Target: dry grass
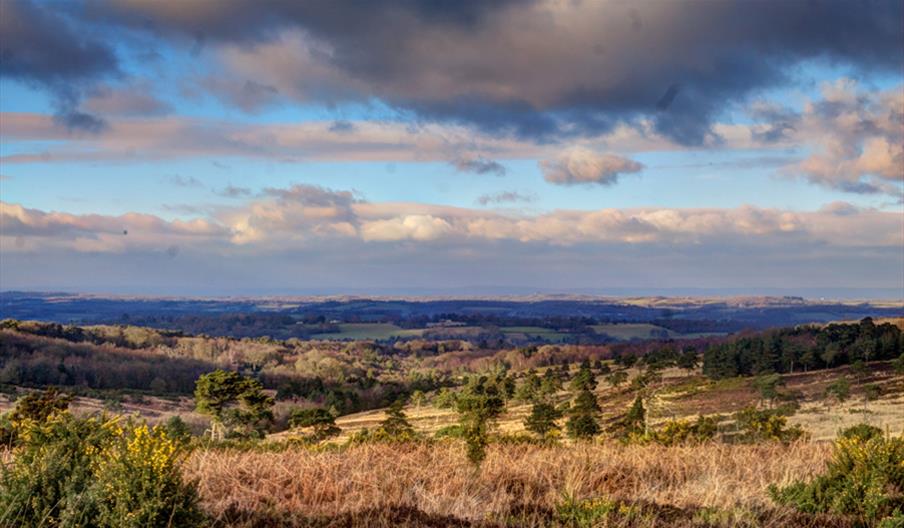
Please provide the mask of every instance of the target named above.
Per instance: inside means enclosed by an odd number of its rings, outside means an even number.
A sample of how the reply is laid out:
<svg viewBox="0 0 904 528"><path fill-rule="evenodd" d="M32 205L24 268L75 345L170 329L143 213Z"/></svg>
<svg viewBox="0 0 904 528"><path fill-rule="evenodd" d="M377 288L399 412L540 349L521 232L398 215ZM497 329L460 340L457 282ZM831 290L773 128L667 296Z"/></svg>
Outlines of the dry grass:
<svg viewBox="0 0 904 528"><path fill-rule="evenodd" d="M788 513L776 512L766 493L769 483L784 485L822 470L831 447L817 443L745 445L711 444L685 447L633 446L610 444L545 447L529 445L493 445L480 471L475 471L465 460L463 446L452 441L435 444L363 445L342 450L310 451L300 448L280 452L196 451L186 465L187 477L198 480L204 508L222 523L255 525L306 525L319 517L327 525L403 525L410 514L427 518L413 521L416 526L453 525L457 522L496 524L519 512L534 511L515 524L546 525L551 521L540 512L552 512L565 495L580 499L601 497L638 504L658 505L693 513L705 508L720 510L738 519L769 513L775 521ZM369 516L364 512L382 510L389 517ZM729 520L728 526L746 526ZM767 526L793 526L773 523Z"/></svg>

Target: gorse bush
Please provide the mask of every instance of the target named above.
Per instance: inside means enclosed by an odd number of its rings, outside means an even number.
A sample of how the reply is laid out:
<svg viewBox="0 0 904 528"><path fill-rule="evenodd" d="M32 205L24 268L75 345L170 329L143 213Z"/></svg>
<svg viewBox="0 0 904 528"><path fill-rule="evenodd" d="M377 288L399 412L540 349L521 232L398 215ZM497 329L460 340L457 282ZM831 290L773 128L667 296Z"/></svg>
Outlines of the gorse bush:
<svg viewBox="0 0 904 528"><path fill-rule="evenodd" d="M857 517L863 526L873 526L880 522L882 526L895 526L904 511L904 438L894 438L875 433L873 428L861 426L846 430L835 443L833 455L825 473L808 482L799 481L785 488L770 487L770 494L778 503L791 506L806 513L827 513L853 515Z"/></svg>
<svg viewBox="0 0 904 528"><path fill-rule="evenodd" d="M670 420L661 428L657 430L649 432L644 439L653 442L668 446L686 444L690 444L704 442L713 439L717 432L717 422L715 418L711 417L698 416L697 421L683 420Z"/></svg>
<svg viewBox="0 0 904 528"><path fill-rule="evenodd" d="M883 430L873 425L862 423L846 428L839 433L839 438L851 439L855 438L865 442L875 438L883 436Z"/></svg>
<svg viewBox="0 0 904 528"><path fill-rule="evenodd" d="M759 410L749 407L735 413L734 417L740 433L738 439L745 441L769 441L790 442L804 437L805 433L800 426L788 426L787 417L783 415L781 410Z"/></svg>
<svg viewBox="0 0 904 528"><path fill-rule="evenodd" d="M640 510L633 506L604 498L596 498L580 500L567 495L556 505L556 512L555 525L574 527L582 527L609 526L610 517L624 521L629 521L638 516Z"/></svg>
<svg viewBox="0 0 904 528"><path fill-rule="evenodd" d="M18 444L12 454L12 461L0 471L0 526L111 527L151 527L196 526L204 522L197 504L197 494L194 485L183 481L180 466L183 454L183 444L167 434L164 428L128 423L121 425L119 421L96 417L81 419L72 417L69 413L58 413L41 422L26 422L18 433Z"/></svg>

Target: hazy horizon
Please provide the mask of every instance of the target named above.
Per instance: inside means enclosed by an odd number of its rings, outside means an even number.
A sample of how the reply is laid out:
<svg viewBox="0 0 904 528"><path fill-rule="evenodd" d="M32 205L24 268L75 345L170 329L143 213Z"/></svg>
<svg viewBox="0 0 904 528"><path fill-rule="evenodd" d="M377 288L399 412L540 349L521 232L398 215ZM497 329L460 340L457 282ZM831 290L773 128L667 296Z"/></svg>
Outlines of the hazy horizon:
<svg viewBox="0 0 904 528"><path fill-rule="evenodd" d="M130 297L151 299L158 298L217 299L243 298L250 299L307 297L314 298L330 298L349 297L378 299L383 298L434 299L525 299L535 297L583 297L615 300L646 297L711 299L728 298L800 298L812 302L840 302L851 301L878 302L899 301L904 307L904 293L877 289L832 288L825 289L743 289L669 288L665 289L633 288L592 288L548 289L512 286L496 286L490 287L468 286L457 288L342 288L250 290L239 290L220 292L188 291L184 289L169 291L154 291L137 288L114 291L105 289L41 288L1 290L0 294L71 295L83 295L105 298Z"/></svg>

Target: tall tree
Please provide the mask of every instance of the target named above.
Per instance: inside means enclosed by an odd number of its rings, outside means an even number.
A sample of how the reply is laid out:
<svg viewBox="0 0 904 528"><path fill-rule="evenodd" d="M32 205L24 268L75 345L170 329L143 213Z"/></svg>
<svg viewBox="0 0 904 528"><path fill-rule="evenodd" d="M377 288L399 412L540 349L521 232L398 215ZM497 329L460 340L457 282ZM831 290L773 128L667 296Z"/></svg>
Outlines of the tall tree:
<svg viewBox="0 0 904 528"><path fill-rule="evenodd" d="M211 436L217 440L230 436L261 436L265 433L268 422L272 420L273 398L265 393L259 381L231 371L218 370L198 377L195 390L196 409L200 413L208 415L212 418Z"/></svg>
<svg viewBox="0 0 904 528"><path fill-rule="evenodd" d="M544 400L538 400L533 403L530 415L524 421L525 428L529 431L536 434L542 438L546 437L549 433L560 428L556 422L563 414L551 402Z"/></svg>
<svg viewBox="0 0 904 528"><path fill-rule="evenodd" d="M646 411L643 402L642 397L638 395L629 409L624 419L624 425L625 429L628 433L641 434L646 432Z"/></svg>
<svg viewBox="0 0 904 528"><path fill-rule="evenodd" d="M569 435L573 438L587 439L599 434L600 428L598 420L601 413L601 409L595 395L589 387L585 386L578 393L568 412L569 417L566 423L566 429Z"/></svg>
<svg viewBox="0 0 904 528"><path fill-rule="evenodd" d="M459 396L457 400L457 408L464 438L467 444L467 457L475 466L479 466L485 457L490 428L504 409L505 403L497 385L489 382L488 377L483 376L472 379Z"/></svg>

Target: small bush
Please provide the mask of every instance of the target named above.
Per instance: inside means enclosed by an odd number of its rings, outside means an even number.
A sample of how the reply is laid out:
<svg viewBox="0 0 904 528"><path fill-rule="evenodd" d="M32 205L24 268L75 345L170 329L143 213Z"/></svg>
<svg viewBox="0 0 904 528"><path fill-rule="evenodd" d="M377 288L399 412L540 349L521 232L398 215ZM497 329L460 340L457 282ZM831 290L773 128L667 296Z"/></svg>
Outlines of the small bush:
<svg viewBox="0 0 904 528"><path fill-rule="evenodd" d="M617 515L619 519L628 520L636 517L639 511L636 507L603 498L578 500L573 497L567 496L556 506L556 515L558 523L565 526L578 527L591 527L608 525L609 516Z"/></svg>
<svg viewBox="0 0 904 528"><path fill-rule="evenodd" d="M838 433L840 438L851 439L857 439L863 442L865 442L875 438L883 436L883 431L879 428L875 426L861 423L847 428Z"/></svg>
<svg viewBox="0 0 904 528"><path fill-rule="evenodd" d="M672 420L666 423L664 427L647 435L649 440L667 446L685 444L698 443L713 439L717 432L717 423L715 418L709 417L699 416L696 421L684 420Z"/></svg>
<svg viewBox="0 0 904 528"><path fill-rule="evenodd" d="M339 434L342 430L335 423L335 419L331 413L327 410L322 408L311 408L307 409L294 409L290 414L288 422L291 428L312 428L310 439L315 442L323 440Z"/></svg>
<svg viewBox="0 0 904 528"><path fill-rule="evenodd" d="M183 446L160 427L148 428L145 424L120 426L116 421L96 417L77 419L65 412L50 417L45 423L29 422L19 433L19 445L14 449L12 462L0 470L0 524L4 526L123 527L197 526L204 521L197 504L197 495L194 485L183 482L179 465L183 455Z"/></svg>
<svg viewBox="0 0 904 528"><path fill-rule="evenodd" d="M445 426L439 429L434 433L434 437L438 439L449 438L459 439L464 438L464 432L462 426L457 424Z"/></svg>
<svg viewBox="0 0 904 528"><path fill-rule="evenodd" d="M833 456L825 473L808 482L797 482L785 488L770 487L770 493L775 501L808 513L827 513L853 515L859 518L864 526L873 526L881 521L883 526L894 526L904 510L904 438L893 438L875 434L874 430L868 426L859 426L847 430L835 443Z"/></svg>
<svg viewBox="0 0 904 528"><path fill-rule="evenodd" d="M805 433L800 426L787 426L787 417L774 411L764 410L759 410L749 407L735 414L735 419L741 434L739 439L747 441L769 441L790 442L804 437Z"/></svg>

